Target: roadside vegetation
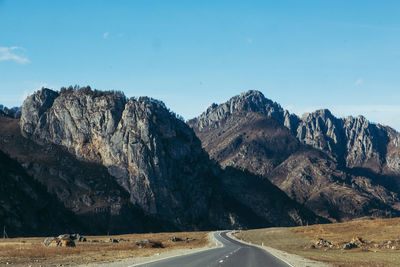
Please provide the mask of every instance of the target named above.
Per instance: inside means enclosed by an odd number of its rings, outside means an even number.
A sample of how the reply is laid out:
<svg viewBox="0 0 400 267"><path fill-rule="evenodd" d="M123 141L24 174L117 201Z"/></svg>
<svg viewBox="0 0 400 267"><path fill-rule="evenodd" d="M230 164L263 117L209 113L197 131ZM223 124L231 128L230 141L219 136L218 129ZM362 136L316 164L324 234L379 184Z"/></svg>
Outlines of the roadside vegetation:
<svg viewBox="0 0 400 267"><path fill-rule="evenodd" d="M240 232L236 236L242 240L256 244L272 247L292 254L296 254L306 258L331 264L335 266L345 267L364 266L400 266L400 218L393 219L384 219L357 221L342 223L316 225L300 227L284 228L272 228L251 230Z"/></svg>
<svg viewBox="0 0 400 267"><path fill-rule="evenodd" d="M73 266L81 264L100 262L114 261L120 259L139 257L145 257L177 249L187 249L203 247L208 244L207 236L208 232L185 232L181 233L134 234L110 236L86 236L87 242L76 242L76 247L57 247L45 246L43 243L46 237L0 239L0 266L6 265L33 266L52 266L69 265ZM157 244L161 244L162 247L157 246L156 247L139 245L145 240L149 240Z"/></svg>

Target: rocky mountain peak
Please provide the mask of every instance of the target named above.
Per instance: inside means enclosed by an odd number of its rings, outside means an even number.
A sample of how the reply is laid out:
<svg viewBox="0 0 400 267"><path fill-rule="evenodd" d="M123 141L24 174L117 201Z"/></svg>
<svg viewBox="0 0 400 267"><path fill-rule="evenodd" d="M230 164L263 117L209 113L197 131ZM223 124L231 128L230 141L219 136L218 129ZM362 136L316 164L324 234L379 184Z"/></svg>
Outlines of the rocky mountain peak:
<svg viewBox="0 0 400 267"><path fill-rule="evenodd" d="M52 106L54 101L59 95L59 93L52 90L45 88L43 88L26 98L22 107L22 114L21 119L22 133L29 135L33 134L35 127L34 123L38 121L41 116Z"/></svg>
<svg viewBox="0 0 400 267"><path fill-rule="evenodd" d="M344 152L340 150L340 145L342 145L343 141L341 130L342 128L342 122L338 119L333 116L331 112L327 109L321 109L312 113L308 113L303 115L301 121L298 126L297 131L297 137L300 141L304 143L312 146L319 149L329 151L333 153L340 154Z"/></svg>
<svg viewBox="0 0 400 267"><path fill-rule="evenodd" d="M160 101L147 97L127 99L123 94L116 92L100 92L86 87L63 89L59 92L43 89L26 99L23 104L23 112L20 124L23 136L41 146L54 145L81 161L101 166L128 195L130 204L142 210L145 214L159 218L181 229L205 229L217 226L222 227L245 225L265 225L269 222L275 225L290 225L319 220L316 216L289 199L285 194L267 181L259 181L257 177L233 168L230 173L216 165L202 148L200 141L192 130ZM227 103L225 108L220 109L214 105L209 110L210 114L223 117L227 114L248 108L258 110L260 105L266 107L268 103L261 93L251 92ZM267 203L278 203L277 207L285 204L287 208L280 207L276 209L269 205L264 206L254 205L261 201ZM285 199L284 204L279 203L276 199ZM251 179L258 183L247 184ZM58 194L63 200L67 198ZM111 207L111 211L119 210Z"/></svg>
<svg viewBox="0 0 400 267"><path fill-rule="evenodd" d="M132 203L137 204L147 212L151 214L173 214L172 210L177 208L164 203L175 203L182 208L180 204L192 195L181 192L177 194L167 193L181 183L181 176L186 174L185 179L190 180L188 171L180 170L180 175L175 174L180 168L185 166L179 162L202 157L200 143L191 130L181 121L177 119L167 110L162 102L144 96L138 100L133 98L127 100L123 94L108 92L93 91L89 88L75 90L71 89L63 90L59 93L46 89L40 90L24 101L21 122L21 128L23 135L43 143L51 143L65 147L72 153L81 159L102 164L108 168L110 174L116 177L120 185L130 192ZM197 174L192 174L192 179L198 179ZM198 182L200 188L202 182Z"/></svg>
<svg viewBox="0 0 400 267"><path fill-rule="evenodd" d="M250 90L234 97L224 103L218 105L213 103L203 114L187 123L198 131L202 131L206 127L217 127L221 121L225 120L230 116L236 114L244 114L248 112L254 112L263 114L278 121L290 129L294 129L297 125L299 119L294 115L285 110L277 103L265 97L260 91L254 90Z"/></svg>
<svg viewBox="0 0 400 267"><path fill-rule="evenodd" d="M330 118L334 118L334 117L330 111L329 109L320 109L310 113L304 113L301 118L304 121L309 121L318 117L320 117L324 119Z"/></svg>
<svg viewBox="0 0 400 267"><path fill-rule="evenodd" d="M372 123L362 116L337 119L327 108L303 115L301 119L285 110L278 104L265 98L260 92L250 91L234 97L225 103L218 105L214 104L204 114L188 122L201 140L204 148L209 152L211 157L225 167L232 166L247 170L269 179L296 200L307 205L320 215L338 220L365 215L378 214L380 216L390 209L386 204L394 205L398 202L397 194L400 190L399 176L400 172L400 134L393 129ZM353 201L354 196L363 204L359 205ZM391 211L393 215L399 211Z"/></svg>
<svg viewBox="0 0 400 267"><path fill-rule="evenodd" d="M21 117L21 107L15 107L9 108L2 105L0 105L0 115L18 119Z"/></svg>

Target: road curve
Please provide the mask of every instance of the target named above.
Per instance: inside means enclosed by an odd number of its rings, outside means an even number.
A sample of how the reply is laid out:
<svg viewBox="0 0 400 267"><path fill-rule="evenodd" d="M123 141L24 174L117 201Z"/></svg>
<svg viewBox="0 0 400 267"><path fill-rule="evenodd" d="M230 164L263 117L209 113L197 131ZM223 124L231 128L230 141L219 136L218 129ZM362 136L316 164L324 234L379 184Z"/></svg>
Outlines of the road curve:
<svg viewBox="0 0 400 267"><path fill-rule="evenodd" d="M238 242L228 237L225 232L217 232L213 235L224 245L223 247L177 257L167 259L135 266L148 267L207 267L205 266L214 267L220 266L223 267L277 267L291 267L291 266L277 258L260 248Z"/></svg>

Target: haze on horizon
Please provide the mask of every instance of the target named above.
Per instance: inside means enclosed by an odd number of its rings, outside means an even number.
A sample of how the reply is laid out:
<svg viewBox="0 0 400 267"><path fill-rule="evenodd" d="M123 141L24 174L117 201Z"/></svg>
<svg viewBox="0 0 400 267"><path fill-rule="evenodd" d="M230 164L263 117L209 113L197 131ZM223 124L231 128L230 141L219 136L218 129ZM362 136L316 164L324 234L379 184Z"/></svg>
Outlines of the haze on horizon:
<svg viewBox="0 0 400 267"><path fill-rule="evenodd" d="M10 107L20 105L24 97L43 86L55 89L76 84L104 90L114 89L124 91L127 96L147 95L164 101L170 109L188 119L200 115L212 102L220 103L241 92L253 89L260 90L267 97L279 103L285 108L299 115L321 108L329 108L337 117L362 114L371 121L388 125L400 131L400 96L398 71L400 67L400 2L396 1L306 1L204 1L198 2L166 1L52 1L48 0L26 1L0 0L0 23L2 30L0 37L0 103Z"/></svg>

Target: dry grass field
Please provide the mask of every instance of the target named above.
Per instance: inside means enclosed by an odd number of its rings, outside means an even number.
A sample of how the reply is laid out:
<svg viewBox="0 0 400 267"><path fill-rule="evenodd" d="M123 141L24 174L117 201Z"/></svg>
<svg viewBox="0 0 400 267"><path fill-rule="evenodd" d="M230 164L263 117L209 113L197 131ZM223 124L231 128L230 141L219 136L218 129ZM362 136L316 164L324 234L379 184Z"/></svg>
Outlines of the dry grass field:
<svg viewBox="0 0 400 267"><path fill-rule="evenodd" d="M367 266L400 266L400 218L394 219L382 219L330 224L288 228L274 228L251 230L238 233L237 237L255 244L262 244L307 258L332 264L332 265L344 267ZM342 249L344 244L349 242L355 237L361 238L364 242L362 246L346 250ZM317 241L321 238L330 242L332 246L316 246Z"/></svg>
<svg viewBox="0 0 400 267"><path fill-rule="evenodd" d="M168 233L146 234L133 234L113 236L87 236L87 240L97 240L100 242L76 242L76 248L64 247L47 247L43 245L44 238L22 238L0 239L0 266L16 266L41 266L54 266L67 265L74 266L80 264L109 261L119 259L137 257L144 257L176 249L184 249L204 247L208 244L207 236L208 232L186 232L182 233ZM146 239L162 242L164 248L140 248L135 245L135 242ZM117 243L106 242L110 237L121 241ZM169 239L174 236L184 241L174 242ZM186 238L192 239L186 243Z"/></svg>

